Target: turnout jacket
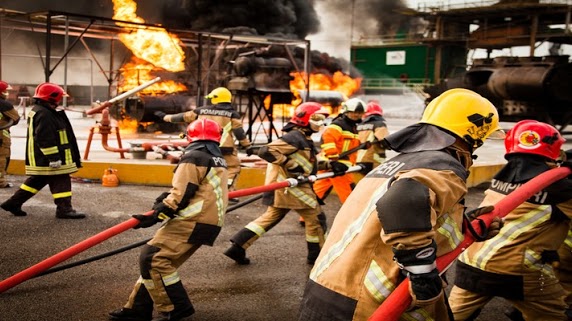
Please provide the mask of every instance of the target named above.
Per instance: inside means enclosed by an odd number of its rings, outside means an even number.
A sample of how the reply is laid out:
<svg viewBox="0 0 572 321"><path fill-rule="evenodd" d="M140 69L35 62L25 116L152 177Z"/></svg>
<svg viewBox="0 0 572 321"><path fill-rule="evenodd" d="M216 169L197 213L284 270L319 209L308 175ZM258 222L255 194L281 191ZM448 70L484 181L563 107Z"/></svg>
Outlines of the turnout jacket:
<svg viewBox="0 0 572 321"><path fill-rule="evenodd" d="M220 125L223 130L220 142L220 149L224 155L232 154L235 149L234 138L236 138L241 146L248 147L252 144L247 137L242 125L240 114L234 109L230 103L221 103L219 104L200 107L190 111L173 115L168 115L165 117L165 121L172 122L183 122L190 123L195 120L201 118L207 118L215 121Z"/></svg>
<svg viewBox="0 0 572 321"><path fill-rule="evenodd" d="M460 203L466 193L467 168L445 151L421 151L400 154L384 162L361 180L337 214L321 252L310 274L300 309L300 321L334 321L367 320L403 279L403 274L393 258L392 247L403 249L414 249L429 245L435 239L437 246L437 256L452 251L462 240L461 226L464 207ZM425 186L421 196L418 191L398 189L402 182L413 182L419 186ZM418 309L407 314L414 313L424 321L427 313L424 309ZM384 213L388 207L395 213ZM412 204L425 203L421 208Z"/></svg>
<svg viewBox="0 0 572 321"><path fill-rule="evenodd" d="M27 123L28 126L26 144L25 171L27 175L53 175L68 174L76 172L81 166L81 158L78 147L77 141L70 122L64 110L58 110L51 107L46 103L38 100L28 114ZM57 168L50 168L48 163L59 160L62 162L61 167Z"/></svg>
<svg viewBox="0 0 572 321"><path fill-rule="evenodd" d="M205 141L198 141L189 145L177 166L173 177L171 190L157 199L176 211L176 216L170 220L158 230L155 239L159 241L169 240L179 242L187 242L193 244L200 244L212 246L224 223L224 217L228 202L227 174L226 163L216 143Z"/></svg>
<svg viewBox="0 0 572 321"><path fill-rule="evenodd" d="M317 160L316 156L317 152L313 142L310 137L304 133L303 129L295 127L279 139L272 142L262 147L259 151L259 156L268 162L265 185L277 182L283 181L287 178L296 177L302 175L306 176L316 174L317 170ZM318 204L315 194L310 183L306 183L293 187L283 188L264 193L264 204L280 208L297 209L312 208L316 208ZM288 172L287 167L294 167L297 169L293 172Z"/></svg>
<svg viewBox="0 0 572 321"><path fill-rule="evenodd" d="M484 242L473 243L459 258L456 271L455 285L475 293L499 296L516 300L525 300L543 296L561 295L562 291L554 274L551 262L557 260L554 254L564 242L570 229L570 218L572 218L572 179L563 179L542 190L516 208L504 218L504 224L498 235ZM526 155L514 155L508 162L494 177L489 188L485 193L481 206L493 205L517 188L539 174L555 167L556 163L546 163L541 157Z"/></svg>
<svg viewBox="0 0 572 321"><path fill-rule="evenodd" d="M13 106L10 102L0 97L0 127L7 127L1 130L2 138L0 140L0 149L10 149L11 139L9 127L16 125L19 121L20 117L17 110ZM10 120L14 121L11 126L7 126Z"/></svg>
<svg viewBox="0 0 572 321"><path fill-rule="evenodd" d="M336 160L341 153L358 146L360 142L358 138L356 123L342 114L334 119L331 124L326 127L321 137L321 145L320 147L324 156L329 160ZM356 161L356 152L337 160L348 166L353 166Z"/></svg>
<svg viewBox="0 0 572 321"><path fill-rule="evenodd" d="M357 125L358 137L360 143L369 142L373 144L367 149L358 151L356 161L358 163L372 163L374 168L385 161L386 153L385 155L385 150L379 142L389 134L385 120L381 115L372 115L364 119L361 123Z"/></svg>

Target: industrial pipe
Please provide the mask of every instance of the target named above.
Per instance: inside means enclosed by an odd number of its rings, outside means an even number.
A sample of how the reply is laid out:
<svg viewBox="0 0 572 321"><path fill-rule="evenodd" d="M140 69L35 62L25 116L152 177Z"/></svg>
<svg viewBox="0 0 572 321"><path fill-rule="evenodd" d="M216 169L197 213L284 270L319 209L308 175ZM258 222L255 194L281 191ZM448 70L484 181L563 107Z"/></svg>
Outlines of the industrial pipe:
<svg viewBox="0 0 572 321"><path fill-rule="evenodd" d="M479 221L480 219L488 228L495 217L504 217L521 204L541 190L549 186L555 182L572 174L572 169L568 167L558 167L545 172L532 179L515 190L494 205L494 209L490 213L481 215L470 224L476 233L481 235L483 231ZM409 291L409 279L404 279L397 287L381 304L368 320L371 321L395 321L399 320L401 316L409 307L412 301ZM464 234L464 239L454 250L437 258L437 267L440 273L444 273L463 251L475 241L474 235L467 229Z"/></svg>
<svg viewBox="0 0 572 321"><path fill-rule="evenodd" d="M160 76L155 78L141 85L129 90L109 100L102 103L96 107L86 111L86 115L90 115L98 113L102 111L106 108L110 106L115 102L126 98L152 85L160 81L161 80Z"/></svg>

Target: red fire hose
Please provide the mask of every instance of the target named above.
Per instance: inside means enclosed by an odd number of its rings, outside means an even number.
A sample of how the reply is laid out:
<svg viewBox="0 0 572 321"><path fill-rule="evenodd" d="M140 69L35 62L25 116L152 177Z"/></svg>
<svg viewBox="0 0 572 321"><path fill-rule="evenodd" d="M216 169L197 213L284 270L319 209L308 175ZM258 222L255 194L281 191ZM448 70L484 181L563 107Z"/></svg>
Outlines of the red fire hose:
<svg viewBox="0 0 572 321"><path fill-rule="evenodd" d="M130 218L129 220L114 226L66 249L0 282L0 294L19 284L68 259L108 239L134 227L140 222L134 218ZM289 179L285 181L258 187L251 188L229 192L228 198L233 198L260 193L274 190L279 188L295 186L301 183L312 182L318 179L332 177L336 174L330 172L307 177L302 177L298 179ZM352 166L346 172L353 172L361 170L362 166ZM146 215L151 215L154 211L150 211L143 214Z"/></svg>
<svg viewBox="0 0 572 321"><path fill-rule="evenodd" d="M495 216L504 217L518 206L538 192L555 182L572 174L572 169L567 167L559 167L545 172L532 179L518 188L494 205L494 210L479 217L488 227ZM397 321L401 316L409 307L412 301L409 291L409 281L406 279L399 285L370 317L368 321ZM457 258L465 249L475 241L473 234L467 230L464 234L464 239L455 250L437 258L437 267L442 274ZM484 232L478 222L473 221L472 226L477 234Z"/></svg>

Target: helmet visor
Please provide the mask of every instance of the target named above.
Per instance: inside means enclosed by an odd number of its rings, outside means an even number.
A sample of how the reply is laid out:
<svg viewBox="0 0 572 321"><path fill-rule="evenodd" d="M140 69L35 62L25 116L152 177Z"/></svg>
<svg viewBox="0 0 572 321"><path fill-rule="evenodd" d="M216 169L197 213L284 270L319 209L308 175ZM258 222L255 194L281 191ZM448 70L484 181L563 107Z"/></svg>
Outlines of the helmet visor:
<svg viewBox="0 0 572 321"><path fill-rule="evenodd" d="M318 132L323 125L324 127L326 116L322 114L313 113L310 117L309 123L312 130L317 132L317 130Z"/></svg>

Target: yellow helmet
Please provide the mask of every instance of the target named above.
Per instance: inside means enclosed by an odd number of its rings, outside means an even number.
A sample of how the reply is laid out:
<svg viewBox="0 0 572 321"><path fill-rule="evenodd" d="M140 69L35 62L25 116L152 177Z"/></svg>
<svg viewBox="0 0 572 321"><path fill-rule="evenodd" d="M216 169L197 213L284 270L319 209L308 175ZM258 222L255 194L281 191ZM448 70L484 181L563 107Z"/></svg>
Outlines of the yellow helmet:
<svg viewBox="0 0 572 321"><path fill-rule="evenodd" d="M446 130L456 135L466 141L474 149L480 147L486 138L492 135L497 138L504 138L504 134L499 126L499 116L496 108L489 100L470 90L459 88L455 88L444 92L429 103L424 112L420 123L424 123L431 124Z"/></svg>
<svg viewBox="0 0 572 321"><path fill-rule="evenodd" d="M230 103L231 101L232 95L230 91L226 88L222 87L218 87L211 91L205 98L210 99L212 104L226 103Z"/></svg>

